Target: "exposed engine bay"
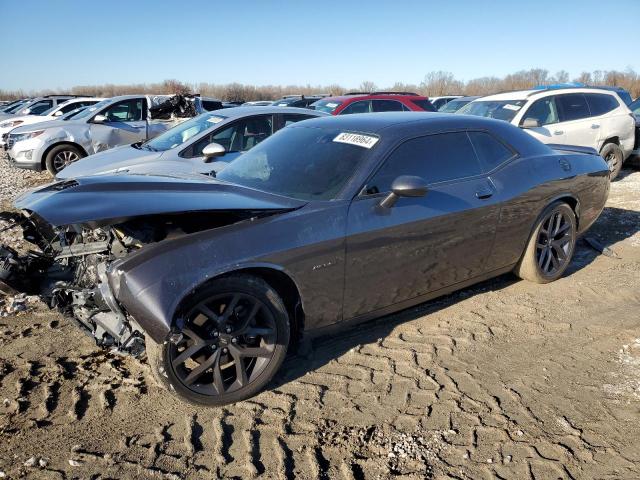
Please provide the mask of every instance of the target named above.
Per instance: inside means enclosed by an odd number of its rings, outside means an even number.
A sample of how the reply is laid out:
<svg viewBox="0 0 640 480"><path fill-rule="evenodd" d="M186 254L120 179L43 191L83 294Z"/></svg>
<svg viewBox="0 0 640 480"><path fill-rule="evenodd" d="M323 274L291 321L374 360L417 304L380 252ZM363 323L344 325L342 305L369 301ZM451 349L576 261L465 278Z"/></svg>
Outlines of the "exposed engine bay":
<svg viewBox="0 0 640 480"><path fill-rule="evenodd" d="M0 221L4 226L0 232L16 229L22 230L23 241L18 249L4 245L0 246L0 292L7 295L22 293L37 295L50 307L75 320L86 332L91 334L99 346L113 348L134 355L140 355L144 350L144 331L117 301L110 289L107 274L110 264L115 260L124 257L148 244L179 237L191 233L234 223L253 217L256 213L249 210L208 212L204 217L201 212L190 212L172 215L154 215L130 219L109 225L93 228L85 224L54 227L33 212L25 210L19 212L0 212Z"/></svg>

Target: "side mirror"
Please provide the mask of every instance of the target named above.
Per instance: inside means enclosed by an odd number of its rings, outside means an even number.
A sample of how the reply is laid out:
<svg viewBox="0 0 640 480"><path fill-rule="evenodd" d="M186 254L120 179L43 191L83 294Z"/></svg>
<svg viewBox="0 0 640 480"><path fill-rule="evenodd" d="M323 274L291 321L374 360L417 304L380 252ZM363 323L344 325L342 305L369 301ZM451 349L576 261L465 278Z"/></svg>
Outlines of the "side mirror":
<svg viewBox="0 0 640 480"><path fill-rule="evenodd" d="M22 114L27 115L29 115L31 112L31 108L27 108L22 111Z"/></svg>
<svg viewBox="0 0 640 480"><path fill-rule="evenodd" d="M526 117L522 123L522 127L526 129L529 128L536 128L541 126L539 121L536 119L528 117L527 119Z"/></svg>
<svg viewBox="0 0 640 480"><path fill-rule="evenodd" d="M61 110L59 110L57 111L53 114L54 117L58 117L64 114L63 113Z"/></svg>
<svg viewBox="0 0 640 480"><path fill-rule="evenodd" d="M108 122L108 120L106 116L99 114L93 118L93 123L97 123L100 124Z"/></svg>
<svg viewBox="0 0 640 480"><path fill-rule="evenodd" d="M223 156L226 152L226 149L221 145L217 143L213 142L205 146L202 152L204 158L204 162L207 163L211 162L215 158Z"/></svg>
<svg viewBox="0 0 640 480"><path fill-rule="evenodd" d="M418 176L403 175L396 178L391 185L392 192L381 201L380 206L384 208L392 208L400 197L422 197L426 195L427 191L427 185L425 180Z"/></svg>

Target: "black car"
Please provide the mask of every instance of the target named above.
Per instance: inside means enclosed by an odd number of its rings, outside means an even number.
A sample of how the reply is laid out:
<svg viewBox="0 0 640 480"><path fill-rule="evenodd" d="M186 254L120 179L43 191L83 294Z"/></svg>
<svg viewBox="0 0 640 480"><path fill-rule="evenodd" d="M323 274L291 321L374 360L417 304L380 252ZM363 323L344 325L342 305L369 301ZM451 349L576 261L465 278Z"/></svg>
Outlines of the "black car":
<svg viewBox="0 0 640 480"><path fill-rule="evenodd" d="M277 100L272 103L273 106L281 106L292 107L307 108L313 103L326 97L326 95L322 96L318 95L313 96L295 95L290 95Z"/></svg>
<svg viewBox="0 0 640 480"><path fill-rule="evenodd" d="M279 368L290 345L304 334L326 333L335 328L387 314L507 272L541 284L561 277L572 257L577 236L589 228L602 211L609 191L609 169L597 152L579 147L548 147L510 123L477 117L430 113L382 113L312 119L289 125L238 158L214 178L201 175L164 176L113 174L64 180L25 194L14 203L20 213L4 213L38 250L24 255L3 246L2 291L34 293L79 321L101 345L138 355L144 350L159 382L186 401L209 406L244 400L262 390Z"/></svg>

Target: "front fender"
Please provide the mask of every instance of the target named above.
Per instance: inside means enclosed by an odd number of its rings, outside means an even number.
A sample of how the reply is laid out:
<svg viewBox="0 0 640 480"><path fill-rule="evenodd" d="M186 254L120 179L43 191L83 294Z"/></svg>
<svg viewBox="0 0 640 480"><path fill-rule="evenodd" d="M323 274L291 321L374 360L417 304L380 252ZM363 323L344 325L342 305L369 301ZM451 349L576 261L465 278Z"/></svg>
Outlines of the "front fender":
<svg viewBox="0 0 640 480"><path fill-rule="evenodd" d="M296 284L305 311L306 325L311 328L332 324L341 320L344 282L345 234L347 203L336 203L327 208L306 208L195 233L178 238L146 246L125 258L111 263L108 274L109 284L120 304L155 341L163 341L171 327L180 303L197 288L213 278L230 272L251 268L269 268L283 272Z"/></svg>

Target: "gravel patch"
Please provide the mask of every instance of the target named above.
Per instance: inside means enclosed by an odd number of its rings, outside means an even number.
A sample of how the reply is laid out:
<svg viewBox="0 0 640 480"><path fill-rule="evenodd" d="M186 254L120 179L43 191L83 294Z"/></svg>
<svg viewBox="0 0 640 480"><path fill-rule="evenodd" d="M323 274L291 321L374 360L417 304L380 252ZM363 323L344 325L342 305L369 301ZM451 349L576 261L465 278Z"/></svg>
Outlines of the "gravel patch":
<svg viewBox="0 0 640 480"><path fill-rule="evenodd" d="M17 196L34 187L52 181L51 175L47 172L37 172L18 168L11 166L6 155L2 152L0 155L0 198L4 202L13 200Z"/></svg>

